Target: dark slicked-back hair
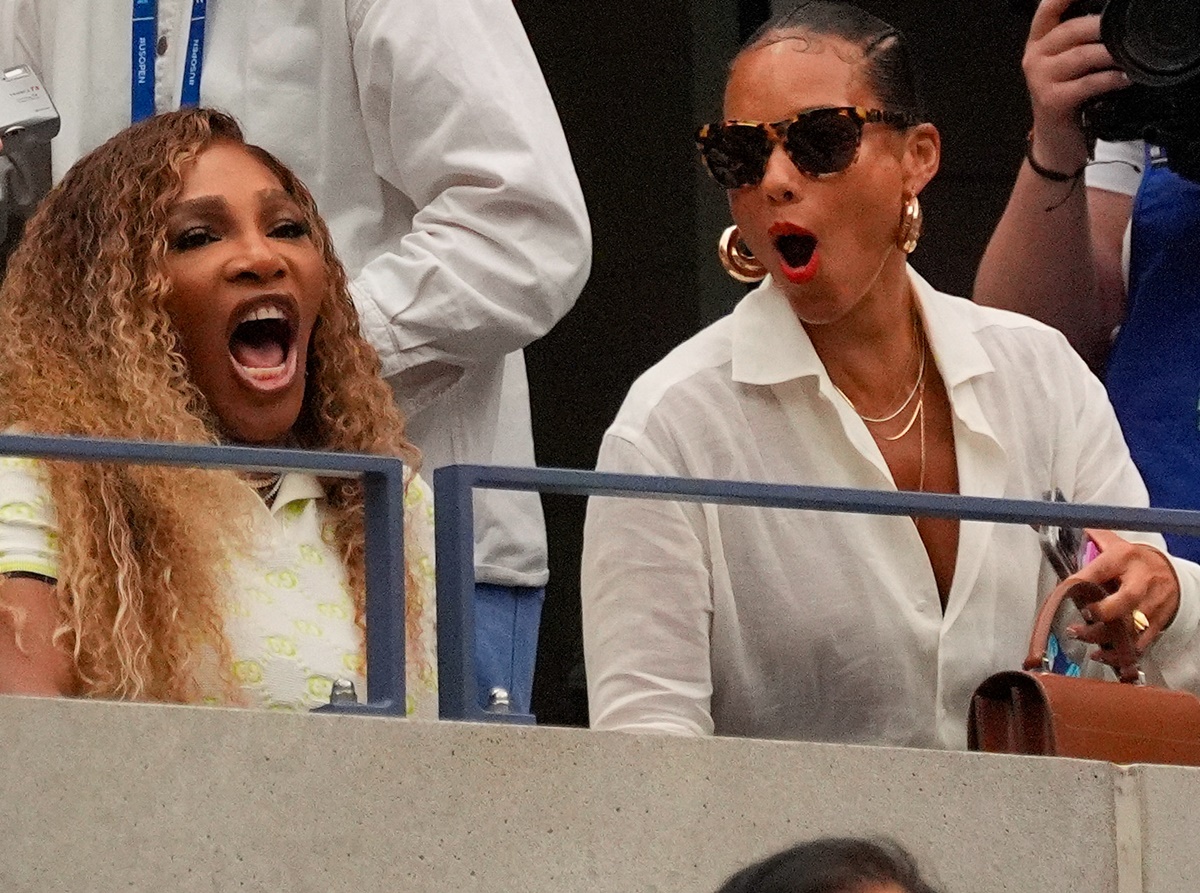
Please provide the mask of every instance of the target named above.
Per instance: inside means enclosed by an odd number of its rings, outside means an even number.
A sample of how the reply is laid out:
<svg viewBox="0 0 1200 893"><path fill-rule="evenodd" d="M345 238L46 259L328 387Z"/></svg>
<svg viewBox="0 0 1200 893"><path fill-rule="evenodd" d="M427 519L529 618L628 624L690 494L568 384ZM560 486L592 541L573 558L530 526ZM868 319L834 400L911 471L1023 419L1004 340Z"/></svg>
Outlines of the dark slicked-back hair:
<svg viewBox="0 0 1200 893"><path fill-rule="evenodd" d="M922 121L927 120L926 110L920 95L916 71L904 37L900 31L854 4L840 0L804 0L789 10L768 20L748 40L738 55L804 33L839 38L859 48L863 54L869 84L885 110L904 113Z"/></svg>
<svg viewBox="0 0 1200 893"><path fill-rule="evenodd" d="M893 884L906 893L938 893L920 875L913 857L897 844L887 840L867 840L855 838L824 838L801 844L769 857L738 872L719 889L718 893L863 893L878 885Z"/></svg>

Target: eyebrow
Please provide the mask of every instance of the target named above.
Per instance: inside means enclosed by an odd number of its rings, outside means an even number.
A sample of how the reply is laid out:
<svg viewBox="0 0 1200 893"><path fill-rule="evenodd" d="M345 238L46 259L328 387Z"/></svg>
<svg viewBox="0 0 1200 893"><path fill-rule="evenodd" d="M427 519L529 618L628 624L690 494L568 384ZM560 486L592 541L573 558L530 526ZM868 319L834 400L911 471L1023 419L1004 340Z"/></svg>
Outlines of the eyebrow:
<svg viewBox="0 0 1200 893"><path fill-rule="evenodd" d="M173 216L193 213L204 214L218 213L224 210L227 205L226 201L221 197L213 195L207 195L176 202L168 212ZM256 195L264 204L274 206L285 204L300 207L296 199L283 189L275 188L269 188L258 191Z"/></svg>

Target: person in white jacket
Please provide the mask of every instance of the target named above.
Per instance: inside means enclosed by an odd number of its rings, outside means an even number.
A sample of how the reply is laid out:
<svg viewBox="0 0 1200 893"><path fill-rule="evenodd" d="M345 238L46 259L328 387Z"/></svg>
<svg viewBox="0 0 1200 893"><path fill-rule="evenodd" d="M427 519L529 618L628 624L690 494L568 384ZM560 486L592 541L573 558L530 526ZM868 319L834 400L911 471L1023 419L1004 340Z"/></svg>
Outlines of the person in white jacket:
<svg viewBox="0 0 1200 893"><path fill-rule="evenodd" d="M530 411L522 348L550 330L572 307L590 271L590 234L586 211L560 122L534 54L510 0L175 0L1 0L0 63L32 63L56 103L63 125L51 148L55 180L79 157L139 117L193 103L227 110L241 122L247 137L283 158L312 190L349 273L364 333L381 355L384 375L408 418L408 432L424 454L424 472L451 463L534 464ZM503 687L516 711L528 711L541 603L548 575L544 524L538 495L482 492L476 496L477 664L481 700Z"/></svg>

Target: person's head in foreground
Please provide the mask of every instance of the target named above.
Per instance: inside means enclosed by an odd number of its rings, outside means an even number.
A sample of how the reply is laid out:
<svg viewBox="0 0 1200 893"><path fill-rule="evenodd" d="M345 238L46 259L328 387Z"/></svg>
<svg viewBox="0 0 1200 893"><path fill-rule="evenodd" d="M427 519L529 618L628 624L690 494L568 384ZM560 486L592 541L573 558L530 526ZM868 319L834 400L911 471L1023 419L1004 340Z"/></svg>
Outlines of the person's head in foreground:
<svg viewBox="0 0 1200 893"><path fill-rule="evenodd" d="M716 893L937 893L936 889L922 879L912 856L896 843L884 840L872 841L853 838L823 838L795 846L738 871Z"/></svg>
<svg viewBox="0 0 1200 893"><path fill-rule="evenodd" d="M807 2L766 23L731 64L724 99L724 121L702 129L698 140L709 172L726 190L741 240L789 300L803 323L820 325L889 312L907 316L910 301L905 273L906 256L919 234L918 196L937 170L941 151L937 129L926 122L909 57L901 33L855 6L839 2Z"/></svg>
<svg viewBox="0 0 1200 893"><path fill-rule="evenodd" d="M280 161L246 142L234 119L211 110L186 110L147 119L116 136L77 162L41 204L11 260L0 298L0 427L29 432L217 444L275 445L417 457L378 370L377 356L360 334L345 275L309 192ZM49 462L47 486L57 520L54 646L67 656L50 688L72 694L187 702L199 698L195 674L212 650L227 658L219 580L231 549L250 536L239 522L249 486L233 472ZM324 537L343 564L360 631L364 612L362 489L357 480L324 481ZM38 630L23 629L25 611L3 600L21 648L35 647ZM235 680L223 680L227 700L237 701ZM410 610L410 635L419 630Z"/></svg>

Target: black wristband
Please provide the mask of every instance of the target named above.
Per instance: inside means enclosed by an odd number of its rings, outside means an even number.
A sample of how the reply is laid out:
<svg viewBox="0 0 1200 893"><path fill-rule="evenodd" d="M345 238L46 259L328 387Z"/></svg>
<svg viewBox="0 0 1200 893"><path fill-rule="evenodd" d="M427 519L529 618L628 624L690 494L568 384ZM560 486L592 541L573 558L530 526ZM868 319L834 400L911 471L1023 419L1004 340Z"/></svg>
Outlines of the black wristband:
<svg viewBox="0 0 1200 893"><path fill-rule="evenodd" d="M1081 165L1074 173L1065 173L1044 167L1035 160L1033 153L1033 131L1031 130L1026 136L1025 158L1034 172L1041 177L1053 182L1060 183L1077 181L1083 174L1088 164Z"/></svg>

